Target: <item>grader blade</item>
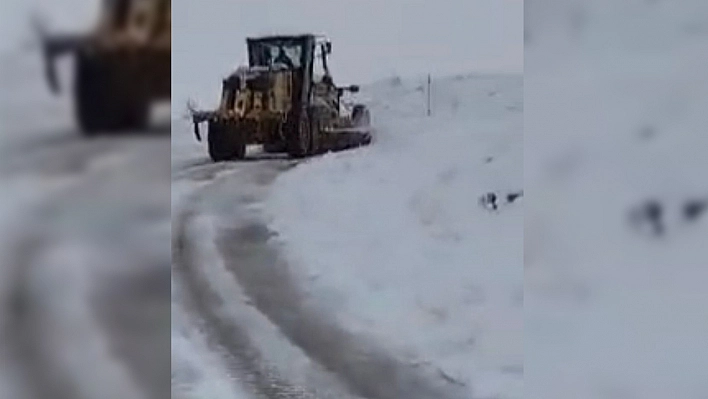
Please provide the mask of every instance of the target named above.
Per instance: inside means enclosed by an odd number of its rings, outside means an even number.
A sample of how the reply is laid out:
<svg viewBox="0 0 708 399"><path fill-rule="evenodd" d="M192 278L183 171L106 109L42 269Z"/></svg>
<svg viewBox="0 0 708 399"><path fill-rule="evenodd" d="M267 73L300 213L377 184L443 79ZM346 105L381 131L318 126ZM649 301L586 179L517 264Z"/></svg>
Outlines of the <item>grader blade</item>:
<svg viewBox="0 0 708 399"><path fill-rule="evenodd" d="M323 143L322 147L324 151L342 151L367 145L371 143L372 139L372 131L370 127L360 126L362 127L339 128L331 129L324 132L322 139Z"/></svg>

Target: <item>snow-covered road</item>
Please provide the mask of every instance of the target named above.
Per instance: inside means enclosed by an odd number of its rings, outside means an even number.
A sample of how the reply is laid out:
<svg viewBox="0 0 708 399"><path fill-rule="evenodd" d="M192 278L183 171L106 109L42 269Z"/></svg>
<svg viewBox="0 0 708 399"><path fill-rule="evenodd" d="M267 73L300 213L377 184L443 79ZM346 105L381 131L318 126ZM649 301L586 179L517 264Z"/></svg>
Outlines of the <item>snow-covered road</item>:
<svg viewBox="0 0 708 399"><path fill-rule="evenodd" d="M522 329L523 275L523 84L521 75L466 75L472 71L522 71L522 0L461 2L347 1L267 2L258 7L247 1L213 1L208 7L187 0L175 2L173 9L173 210L175 254L175 294L173 312L175 383L184 397L263 393L270 378L305 389L324 389L335 397L400 398L519 398L523 387ZM247 59L244 37L293 32L327 34L335 46L328 63L337 85L376 83L362 92L381 133L374 146L303 161L292 169L279 159L213 165L203 145L195 143L190 126L180 118L191 100L205 110L218 105L220 79ZM433 87L434 117L425 118L425 87L419 79L376 80L428 72L437 75ZM500 209L493 213L478 204L480 196L492 192L499 196ZM251 351L257 351L261 360L252 362ZM517 201L507 204L509 193Z"/></svg>
<svg viewBox="0 0 708 399"><path fill-rule="evenodd" d="M275 233L266 226L264 208L271 186L276 177L295 166L293 161L286 159L265 159L256 152L250 162L212 164L207 158L205 149L193 141L191 126L183 121L173 121L173 385L177 394L184 398L217 397L274 397L285 394L300 398L465 398L463 391L437 373L398 357L388 347L366 335L353 332L322 304L304 295L291 272L288 260L272 244Z"/></svg>
<svg viewBox="0 0 708 399"><path fill-rule="evenodd" d="M0 205L0 397L14 399L164 398L170 395L169 262L170 209L166 204L170 194L167 163L170 149L167 137L169 130L157 110L155 129L148 132L84 140L73 125L70 97L51 98L44 85L39 57L35 54L3 55L2 63L0 107L0 186L3 193Z"/></svg>

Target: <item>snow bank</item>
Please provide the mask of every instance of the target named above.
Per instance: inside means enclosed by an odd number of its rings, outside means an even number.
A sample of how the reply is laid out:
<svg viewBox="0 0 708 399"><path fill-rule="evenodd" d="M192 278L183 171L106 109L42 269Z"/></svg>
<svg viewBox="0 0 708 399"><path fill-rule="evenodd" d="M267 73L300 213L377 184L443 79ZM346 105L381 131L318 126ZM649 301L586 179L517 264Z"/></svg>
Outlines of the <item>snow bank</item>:
<svg viewBox="0 0 708 399"><path fill-rule="evenodd" d="M521 398L523 388L522 311L523 210L521 201L502 206L498 212L491 212L478 205L478 197L488 192L506 193L521 190L523 181L522 78L515 76L469 76L433 80L433 117L425 117L424 81L405 81L395 78L379 83L361 94L367 97L378 132L375 145L358 150L323 156L301 165L277 180L268 204L272 215L271 227L277 231L291 262L311 296L325 304L346 328L378 338L394 350L414 353L415 360L439 368L440 372L471 387L477 395Z"/></svg>
<svg viewBox="0 0 708 399"><path fill-rule="evenodd" d="M526 396L531 399L598 398L708 398L708 321L706 317L708 269L707 233L708 213L690 222L681 213L688 200L708 200L707 163L708 86L703 59L708 50L708 5L701 1L667 2L545 2L535 2L528 10L527 27L530 39L526 53L525 183L529 195L525 218L525 330ZM652 199L663 208L665 234L657 238L630 222L630 214ZM550 19L549 6L556 11Z"/></svg>

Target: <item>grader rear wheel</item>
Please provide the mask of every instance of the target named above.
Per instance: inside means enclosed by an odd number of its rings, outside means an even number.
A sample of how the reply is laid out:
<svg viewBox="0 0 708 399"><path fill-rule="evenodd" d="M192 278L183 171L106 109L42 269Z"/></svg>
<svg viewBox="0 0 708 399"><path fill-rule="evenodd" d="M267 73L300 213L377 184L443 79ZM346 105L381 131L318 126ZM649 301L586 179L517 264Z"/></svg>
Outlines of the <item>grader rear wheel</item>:
<svg viewBox="0 0 708 399"><path fill-rule="evenodd" d="M241 159L245 159L246 150L246 146L238 132L237 127L232 124L226 124L215 122L209 123L208 140L208 148L211 159L215 162L227 161Z"/></svg>
<svg viewBox="0 0 708 399"><path fill-rule="evenodd" d="M76 117L82 131L86 135L93 135L103 130L113 130L116 125L115 115L112 114L112 98L110 94L110 71L97 60L80 54L76 61L76 72L74 92Z"/></svg>
<svg viewBox="0 0 708 399"><path fill-rule="evenodd" d="M144 92L140 80L131 75L130 71L117 60L79 54L76 61L76 74L74 86L75 108L76 117L80 128L85 135L89 136L104 132L113 132L127 130L143 130L147 126L149 117L149 100Z"/></svg>

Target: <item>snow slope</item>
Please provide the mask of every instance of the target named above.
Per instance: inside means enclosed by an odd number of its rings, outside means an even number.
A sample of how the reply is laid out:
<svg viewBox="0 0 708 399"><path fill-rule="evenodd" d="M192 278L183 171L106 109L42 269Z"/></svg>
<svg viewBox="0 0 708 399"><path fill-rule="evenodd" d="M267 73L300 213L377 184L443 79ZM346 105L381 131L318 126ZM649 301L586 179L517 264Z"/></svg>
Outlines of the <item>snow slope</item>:
<svg viewBox="0 0 708 399"><path fill-rule="evenodd" d="M320 300L347 329L374 337L402 356L438 369L441 375L468 386L476 397L522 398L523 392L523 266L523 199L501 207L496 213L479 206L478 198L489 191L505 195L523 188L523 82L521 76L462 75L433 80L433 117L425 117L424 79L403 80L396 78L373 85L363 93L371 107L377 133L374 146L315 158L277 179L268 204L272 223L300 281L312 297Z"/></svg>
<svg viewBox="0 0 708 399"><path fill-rule="evenodd" d="M703 1L664 2L660 1L538 1L527 6L528 41L525 56L525 184L528 194L525 217L525 351L526 374L525 397L530 399L599 398L708 398L708 327L707 255L708 213L690 222L681 213L688 200L708 200L707 160L708 90L705 61L708 50L708 4ZM657 238L629 222L630 214L650 200L656 200L664 211L665 234Z"/></svg>

